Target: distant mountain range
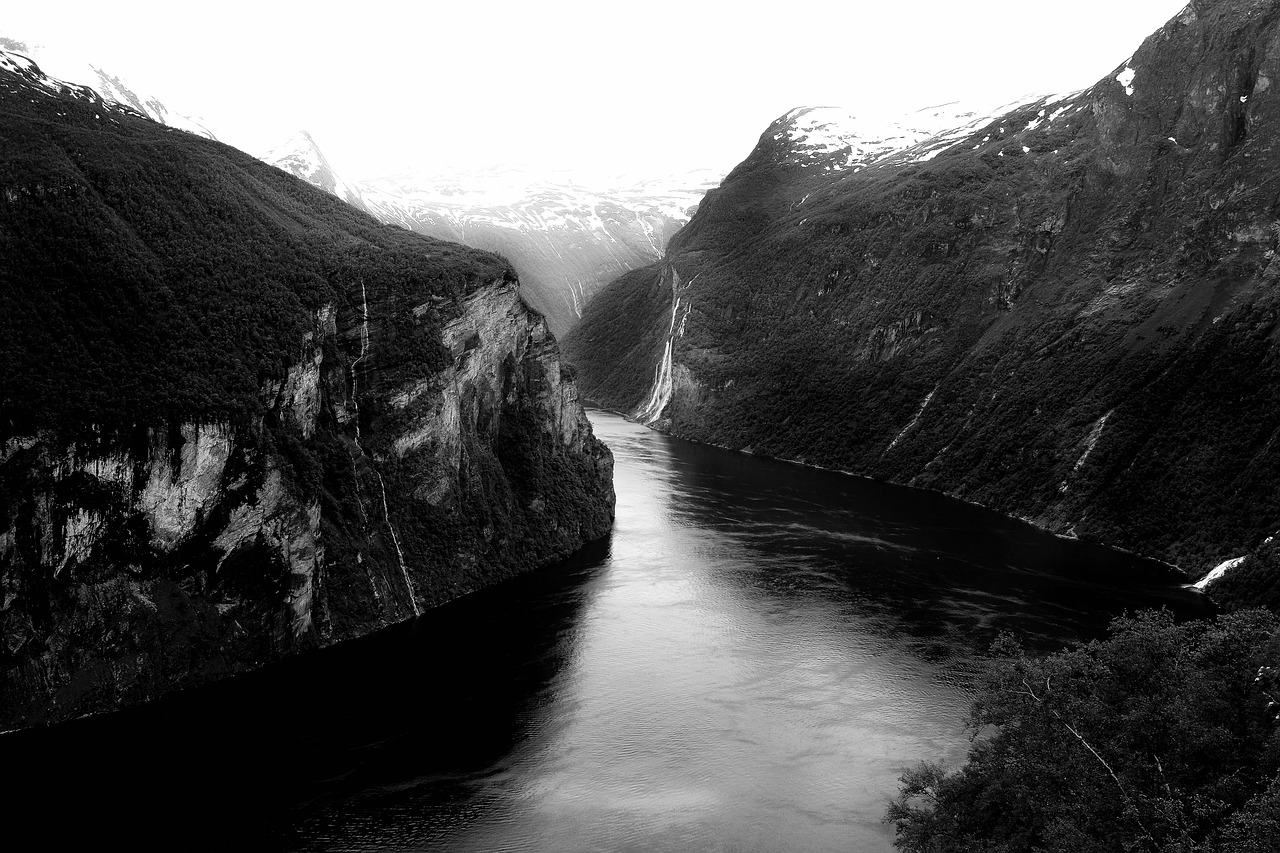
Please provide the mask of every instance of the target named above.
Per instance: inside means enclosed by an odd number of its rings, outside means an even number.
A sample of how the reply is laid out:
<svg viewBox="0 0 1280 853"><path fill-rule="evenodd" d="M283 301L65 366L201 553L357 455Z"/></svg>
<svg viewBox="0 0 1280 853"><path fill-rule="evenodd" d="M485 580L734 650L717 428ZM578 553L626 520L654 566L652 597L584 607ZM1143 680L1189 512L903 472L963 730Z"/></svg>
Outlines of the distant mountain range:
<svg viewBox="0 0 1280 853"><path fill-rule="evenodd" d="M659 259L668 239L689 219L705 192L718 184L719 174L707 171L639 181L619 177L588 187L569 174L536 174L507 165L463 173L407 174L353 183L338 175L311 134L301 130L292 140L262 158L384 221L427 235L497 252L510 260L520 274L524 299L546 316L555 335L562 336L578 321L585 303L605 284L623 273Z"/></svg>
<svg viewBox="0 0 1280 853"><path fill-rule="evenodd" d="M585 187L566 176L536 176L511 168L496 168L490 171L432 177L408 175L360 183L367 209L382 221L398 224L427 235L497 252L510 260L520 274L524 298L547 317L553 331L561 337L577 322L586 303L607 283L623 273L659 259L669 238L689 219L706 190L718 184L718 176L705 172L634 183L623 180L606 187Z"/></svg>

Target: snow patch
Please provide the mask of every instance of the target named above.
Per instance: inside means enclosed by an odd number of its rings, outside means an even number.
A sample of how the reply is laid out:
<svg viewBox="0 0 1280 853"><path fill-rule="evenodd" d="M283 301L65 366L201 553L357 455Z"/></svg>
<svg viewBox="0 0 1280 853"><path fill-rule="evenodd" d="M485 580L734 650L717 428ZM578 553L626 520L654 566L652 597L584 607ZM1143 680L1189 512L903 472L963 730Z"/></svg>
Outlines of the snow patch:
<svg viewBox="0 0 1280 853"><path fill-rule="evenodd" d="M932 106L895 118L858 116L836 107L803 107L792 110L774 124L773 141L785 143L783 162L804 167L819 167L824 171L860 170L875 165L927 162L1011 109L1033 102L1034 98L1023 99L991 109L977 109L954 102Z"/></svg>
<svg viewBox="0 0 1280 853"><path fill-rule="evenodd" d="M1137 70L1127 65L1115 78L1124 88L1127 96L1132 96L1134 90L1132 84Z"/></svg>

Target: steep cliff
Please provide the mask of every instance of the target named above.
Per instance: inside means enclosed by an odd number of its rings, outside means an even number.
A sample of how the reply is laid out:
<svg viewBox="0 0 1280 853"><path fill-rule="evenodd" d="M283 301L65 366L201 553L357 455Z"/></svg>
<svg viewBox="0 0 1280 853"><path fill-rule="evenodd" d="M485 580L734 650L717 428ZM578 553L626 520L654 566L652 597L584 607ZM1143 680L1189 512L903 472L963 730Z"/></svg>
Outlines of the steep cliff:
<svg viewBox="0 0 1280 853"><path fill-rule="evenodd" d="M1280 263L1280 1L1198 0L1145 41L1135 54L1083 93L1032 100L988 121L899 146L814 145L795 126L812 115L799 110L781 118L671 242L663 262L621 278L599 295L564 345L589 397L690 438L946 491L1035 521L1053 531L1105 541L1200 570L1249 551L1280 526L1280 362L1277 350Z"/></svg>
<svg viewBox="0 0 1280 853"><path fill-rule="evenodd" d="M0 728L69 718L147 699L169 690L254 667L297 650L355 637L512 574L554 560L607 533L613 519L612 457L594 437L544 319L523 304L514 272L500 258L383 226L325 194L226 146L154 124L87 91L49 80L30 61L8 57L0 71L0 413Z"/></svg>

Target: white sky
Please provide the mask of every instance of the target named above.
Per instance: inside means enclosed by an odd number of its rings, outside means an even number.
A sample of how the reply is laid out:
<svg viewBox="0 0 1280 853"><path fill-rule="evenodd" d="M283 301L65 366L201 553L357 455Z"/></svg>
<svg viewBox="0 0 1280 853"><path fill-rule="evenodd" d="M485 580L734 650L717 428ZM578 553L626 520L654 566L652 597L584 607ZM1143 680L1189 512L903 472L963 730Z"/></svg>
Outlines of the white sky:
<svg viewBox="0 0 1280 853"><path fill-rule="evenodd" d="M1184 7L1186 0L1081 0L1048 4L1034 0L777 2L544 0L522 2L378 0L339 3L224 0L210 3L41 0L10 4L0 19L0 35L76 53L180 112L202 116L222 140L259 154L303 127L311 132L341 175L358 181L415 167L428 173L506 163L647 177L705 167L727 171L747 154L770 121L797 105L833 105L864 113L895 114L950 100L998 104L1027 93L1075 90L1092 84L1130 55L1145 37Z"/></svg>

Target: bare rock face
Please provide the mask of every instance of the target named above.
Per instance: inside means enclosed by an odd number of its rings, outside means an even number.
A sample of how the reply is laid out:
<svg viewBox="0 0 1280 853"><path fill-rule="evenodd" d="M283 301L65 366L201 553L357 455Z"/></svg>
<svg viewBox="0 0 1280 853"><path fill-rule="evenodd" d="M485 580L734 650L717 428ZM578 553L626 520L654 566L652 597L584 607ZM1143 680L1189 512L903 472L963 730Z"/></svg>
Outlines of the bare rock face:
<svg viewBox="0 0 1280 853"><path fill-rule="evenodd" d="M845 133L838 111L794 111L778 120L670 243L665 260L616 281L596 297L564 343L589 398L681 436L944 491L1025 518L1056 532L1100 540L1171 561L1194 573L1258 546L1280 517L1280 376L1279 327L1280 229L1280 1L1215 0L1193 3L1146 40L1136 53L1084 92L1038 98L936 135Z"/></svg>
<svg viewBox="0 0 1280 853"><path fill-rule="evenodd" d="M299 346L299 359L261 387L267 414L249 421L180 422L64 443L49 435L16 436L7 440L0 469L6 501L0 521L0 623L9 667L3 674L0 724L9 726L69 718L149 698L170 689L252 667L294 651L349 638L412 616L429 606L566 554L607 532L612 523L612 458L594 436L543 319L523 305L515 280L496 280L446 304L429 300L419 309L443 315L441 344L453 354L443 370L393 385L381 377L401 367L383 347L384 303L367 302L343 313L324 305Z"/></svg>

